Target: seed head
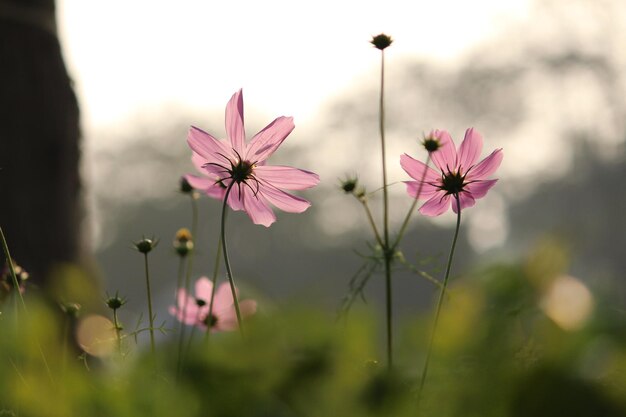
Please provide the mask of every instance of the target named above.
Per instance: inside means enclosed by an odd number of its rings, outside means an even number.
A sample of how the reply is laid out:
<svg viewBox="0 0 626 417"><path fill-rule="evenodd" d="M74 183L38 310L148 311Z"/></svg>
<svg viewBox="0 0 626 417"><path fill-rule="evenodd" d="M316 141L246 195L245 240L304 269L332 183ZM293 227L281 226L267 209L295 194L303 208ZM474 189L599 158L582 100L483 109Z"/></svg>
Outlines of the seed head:
<svg viewBox="0 0 626 417"><path fill-rule="evenodd" d="M379 50L383 50L389 46L390 46L393 41L390 36L387 35L383 33L382 32L381 34L374 36L370 42L371 43Z"/></svg>
<svg viewBox="0 0 626 417"><path fill-rule="evenodd" d="M116 310L120 308L125 304L126 304L126 299L121 297L116 293L116 295L112 297L109 297L105 302L108 307L113 310Z"/></svg>
<svg viewBox="0 0 626 417"><path fill-rule="evenodd" d="M441 142L439 140L432 131L428 136L425 136L423 141L422 144L425 149L430 153L437 151L441 146Z"/></svg>
<svg viewBox="0 0 626 417"><path fill-rule="evenodd" d="M189 194L193 192L193 188L190 183L189 183L185 177L181 177L180 182L180 191L184 194Z"/></svg>
<svg viewBox="0 0 626 417"><path fill-rule="evenodd" d="M344 180L341 181L341 188L346 194L350 194L354 193L357 187L358 183L358 179L355 177L349 177Z"/></svg>
<svg viewBox="0 0 626 417"><path fill-rule="evenodd" d="M158 243L158 239L153 238L155 237L150 238L146 238L144 237L139 241L134 243L135 248L141 253L146 254L156 247Z"/></svg>
<svg viewBox="0 0 626 417"><path fill-rule="evenodd" d="M79 311L80 313L81 305L77 303L68 302L65 302L60 304L61 309L67 316L77 318Z"/></svg>

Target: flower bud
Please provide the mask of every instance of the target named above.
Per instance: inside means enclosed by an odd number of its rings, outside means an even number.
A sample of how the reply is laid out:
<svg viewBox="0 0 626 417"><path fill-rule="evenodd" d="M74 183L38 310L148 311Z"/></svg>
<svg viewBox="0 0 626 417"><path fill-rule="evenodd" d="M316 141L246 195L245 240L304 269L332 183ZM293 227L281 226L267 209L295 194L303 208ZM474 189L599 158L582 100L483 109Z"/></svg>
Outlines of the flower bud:
<svg viewBox="0 0 626 417"><path fill-rule="evenodd" d="M374 36L370 42L372 44L379 50L383 50L389 46L390 46L393 41L390 36L382 33L381 34Z"/></svg>
<svg viewBox="0 0 626 417"><path fill-rule="evenodd" d="M61 303L60 305L61 309L67 316L76 318L81 308L81 305L77 303L67 302L65 303Z"/></svg>
<svg viewBox="0 0 626 417"><path fill-rule="evenodd" d="M118 296L118 294L114 295L116 296L110 297L109 297L105 302L108 307L113 310L116 310L120 308L125 304L126 304L126 299L123 298Z"/></svg>
<svg viewBox="0 0 626 417"><path fill-rule="evenodd" d="M193 188L191 185L183 175L180 180L180 191L184 194L189 194L193 192Z"/></svg>
<svg viewBox="0 0 626 417"><path fill-rule="evenodd" d="M358 183L358 179L355 177L349 177L347 178L341 182L341 187L343 191L347 194L351 194L354 193L357 187Z"/></svg>
<svg viewBox="0 0 626 417"><path fill-rule="evenodd" d="M430 153L437 151L441 146L441 142L440 141L436 136L435 132L431 131L428 136L425 136L423 141L422 144L425 149Z"/></svg>
<svg viewBox="0 0 626 417"><path fill-rule="evenodd" d="M173 244L175 250L179 256L184 257L194 248L194 245L190 231L186 228L182 228L177 231Z"/></svg>
<svg viewBox="0 0 626 417"><path fill-rule="evenodd" d="M157 246L158 242L158 239L152 238L146 238L144 237L143 239L139 241L134 243L135 248L140 252L144 254L148 253Z"/></svg>

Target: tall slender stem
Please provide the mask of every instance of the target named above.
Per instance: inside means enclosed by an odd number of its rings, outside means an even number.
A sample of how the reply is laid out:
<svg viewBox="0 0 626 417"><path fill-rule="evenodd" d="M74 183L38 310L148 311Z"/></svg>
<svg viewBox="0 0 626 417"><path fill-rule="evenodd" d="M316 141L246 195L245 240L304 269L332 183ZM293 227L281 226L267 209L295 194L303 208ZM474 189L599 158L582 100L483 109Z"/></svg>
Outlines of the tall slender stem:
<svg viewBox="0 0 626 417"><path fill-rule="evenodd" d="M381 238L375 223L370 209L366 199L365 198L359 199L359 200L362 204L364 208L369 222L375 236L376 242L382 247L384 247L384 243L382 239Z"/></svg>
<svg viewBox="0 0 626 417"><path fill-rule="evenodd" d="M421 378L419 393L421 394L426 378L434 339L446 289L457 240L460 227L461 215L460 201L458 194L454 194L457 211L457 216L456 227L446 269L443 285L440 292L437 304L435 317L426 355L425 363Z"/></svg>
<svg viewBox="0 0 626 417"><path fill-rule="evenodd" d="M178 364L176 369L180 371L182 360L182 349L184 341L185 321L184 321L186 309L186 305L188 296L188 285L185 285L185 300L183 303L182 311L183 309L182 318L184 318L180 321L179 330L178 357L177 364ZM175 305L179 306L178 301L178 294L181 288L183 288L183 281L185 261L186 260L184 257L180 257L179 264L178 272L177 285L175 293Z"/></svg>
<svg viewBox="0 0 626 417"><path fill-rule="evenodd" d="M117 313L117 309L113 309L113 313L114 325L116 336L118 350L118 354L122 357L122 355L121 332L122 328L119 322L118 314Z"/></svg>
<svg viewBox="0 0 626 417"><path fill-rule="evenodd" d="M185 320L188 305L190 281L193 270L193 266L195 250L195 244L194 246L187 255L187 268L184 280L185 298L182 309L183 313L183 319L180 323L178 355L178 373L181 369L182 368L183 354L182 354L186 329L184 318ZM192 191L190 194L190 198L192 210L192 217L191 236L193 242L196 239L198 218L197 195L196 191ZM181 257L179 268L178 286L177 289L181 289L183 262L183 258Z"/></svg>
<svg viewBox="0 0 626 417"><path fill-rule="evenodd" d="M148 254L144 253L145 272L146 278L147 297L148 301L149 319L149 329L151 345L151 352L154 357L155 351L154 326L154 319L152 307L151 291L150 284L149 272L148 261Z"/></svg>
<svg viewBox="0 0 626 417"><path fill-rule="evenodd" d="M6 260L7 264L8 264L10 273L13 281L14 289L21 303L23 309L26 313L27 309L22 294L20 290L20 286L17 278L15 270L6 239L1 227L0 228L0 237L2 241L2 245Z"/></svg>
<svg viewBox="0 0 626 417"><path fill-rule="evenodd" d="M179 334L178 359L178 364L177 369L179 373L182 367L183 355L182 351L183 351L184 342L186 326L185 325L185 321L189 296L189 282L190 278L189 271L190 269L188 265L187 272L184 282L185 298L183 302L182 311L182 319L180 322ZM181 258L179 268L179 282L182 281L181 274L182 267L184 267L184 260L185 259ZM193 249L189 255L189 257L193 256ZM180 291L181 285L179 284L177 292ZM176 300L176 305L178 305L178 296ZM192 237L194 236L192 233Z"/></svg>
<svg viewBox="0 0 626 417"><path fill-rule="evenodd" d="M6 239L1 227L0 228L0 239L2 242L2 246L13 282L14 289L20 302L25 314L28 315L28 311L24 299L20 290L20 286L17 278L15 270ZM40 343L37 340L38 349L50 380L54 383L54 379L50 368L47 360ZM16 311L17 313L17 306ZM17 314L16 319L17 321Z"/></svg>
<svg viewBox="0 0 626 417"><path fill-rule="evenodd" d="M221 237L222 247L224 254L224 259L228 277L232 293L235 309L239 329L242 336L243 336L243 332L242 321L236 289L228 255L227 244L225 237L225 225L227 202L232 188L236 182L232 181L228 186L224 197L221 221Z"/></svg>
<svg viewBox="0 0 626 417"><path fill-rule="evenodd" d="M222 243L221 237L218 242L215 262L214 265L212 280L212 288L210 300L209 305L209 309L208 313L209 321L213 314L214 301L216 290L217 278L219 271L219 266L221 257ZM207 330L205 336L205 340L208 342L211 330L212 329L207 325Z"/></svg>
<svg viewBox="0 0 626 417"><path fill-rule="evenodd" d="M381 141L383 189L383 249L385 269L386 309L387 341L387 360L388 368L391 369L393 362L392 346L393 334L392 328L393 322L392 295L391 276L391 264L393 253L389 245L389 217L388 210L389 202L387 184L386 155L385 136L385 128L384 123L385 119L384 104L384 50L381 50L381 76L379 106L379 126Z"/></svg>

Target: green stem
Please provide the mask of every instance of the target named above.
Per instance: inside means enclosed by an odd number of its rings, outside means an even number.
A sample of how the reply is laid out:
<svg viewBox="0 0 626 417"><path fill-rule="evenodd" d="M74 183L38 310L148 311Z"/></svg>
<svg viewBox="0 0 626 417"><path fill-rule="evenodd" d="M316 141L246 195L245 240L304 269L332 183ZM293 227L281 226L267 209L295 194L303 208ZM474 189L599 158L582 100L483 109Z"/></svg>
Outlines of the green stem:
<svg viewBox="0 0 626 417"><path fill-rule="evenodd" d="M21 303L22 307L25 312L27 311L26 305L20 290L20 286L16 275L13 263L5 236L0 226L0 237L2 241L2 245L3 249L9 269L12 278L15 291Z"/></svg>
<svg viewBox="0 0 626 417"><path fill-rule="evenodd" d="M151 352L154 357L155 351L154 328L154 319L152 307L151 291L150 284L149 272L148 263L148 254L144 253L145 268L146 282L148 303L149 317L149 327L151 346Z"/></svg>
<svg viewBox="0 0 626 417"><path fill-rule="evenodd" d="M391 271L391 264L393 253L390 249L389 242L389 218L388 209L389 203L387 182L385 132L384 121L385 121L384 102L384 50L381 50L381 82L380 86L379 111L380 115L379 120L379 126L381 141L383 189L383 242L382 247L385 263L386 312L387 336L387 359L388 369L391 369L393 361L392 348L392 338L393 334L392 330L393 318L392 300Z"/></svg>
<svg viewBox="0 0 626 417"><path fill-rule="evenodd" d="M20 287L15 271L12 258L10 253L6 239L1 227L0 228L0 240L2 241L2 245L3 249L13 282L14 288L25 314L28 314L27 308L23 297L20 290ZM50 380L54 383L54 379L52 373L45 355L41 347L41 344L37 340L38 349ZM16 318L17 321L17 315Z"/></svg>
<svg viewBox="0 0 626 417"><path fill-rule="evenodd" d="M460 227L461 215L460 201L457 193L454 197L457 209L457 216L456 227L446 269L445 276L438 300L437 304L435 317L427 351L424 368L422 373L419 391L420 396L426 379L434 339L446 289L457 240Z"/></svg>
<svg viewBox="0 0 626 417"><path fill-rule="evenodd" d="M388 195L387 184L386 161L385 133L384 124L384 119L385 115L384 110L384 51L381 51L381 81L379 105L380 111L379 126L381 139L382 161L383 189L383 208L384 242L387 249L388 247L389 240L388 215Z"/></svg>
<svg viewBox="0 0 626 417"><path fill-rule="evenodd" d="M185 259L184 257L180 257L179 262L177 278L177 283L174 295L175 295L175 304L177 304L178 295L178 291L183 285L184 270L185 263Z"/></svg>
<svg viewBox="0 0 626 417"><path fill-rule="evenodd" d="M393 252L399 244L405 232L408 225L410 219L417 205L417 203L422 191L425 178L428 170L428 166L430 162L430 152L425 162L426 168L420 180L419 186L417 190L416 196L403 222L397 237L394 243L391 247Z"/></svg>
<svg viewBox="0 0 626 417"><path fill-rule="evenodd" d="M121 336L121 328L118 317L117 313L117 309L113 309L113 313L114 325L116 335L118 351L118 352L121 358L122 355Z"/></svg>
<svg viewBox="0 0 626 417"><path fill-rule="evenodd" d="M216 290L217 277L219 272L219 267L221 255L222 246L222 242L221 237L218 242L216 257L214 265L212 280L212 290L209 305L208 318L212 317L213 313L214 300L215 296ZM207 325L207 330L205 336L205 340L208 342L211 330Z"/></svg>
<svg viewBox="0 0 626 417"><path fill-rule="evenodd" d="M184 342L185 326L185 322L184 322L187 305L188 293L188 274L185 280L185 300L182 307L182 320L180 321L179 332L178 354L177 363L177 370L179 373L182 366L182 351ZM185 259L181 256L179 263L177 286L175 294L175 305L179 306L178 305L178 293L183 286L184 264ZM193 239L193 233L192 236Z"/></svg>
<svg viewBox="0 0 626 417"><path fill-rule="evenodd" d="M228 277L232 293L235 309L239 329L242 336L243 334L242 320L233 276L230 264L225 236L225 224L227 203L229 195L235 182L236 181L232 181L227 188L224 198L222 210L221 225L221 235L222 247L224 254L224 259Z"/></svg>
<svg viewBox="0 0 626 417"><path fill-rule="evenodd" d="M385 277L386 299L387 344L387 359L388 369L391 369L393 364L392 345L393 336L392 331L393 316L392 305L392 298L391 275L391 259L386 250L385 255Z"/></svg>
<svg viewBox="0 0 626 417"><path fill-rule="evenodd" d="M382 247L384 247L384 243L381 238L375 223L367 202L367 201L364 196L364 198L360 198L359 200L362 204L364 208L370 224L374 233L377 243Z"/></svg>
<svg viewBox="0 0 626 417"><path fill-rule="evenodd" d="M189 296L190 284L191 275L193 271L193 264L196 245L188 254L188 258L187 268L185 276L184 286L186 297L183 306L183 319L180 323L178 358L178 368L179 373L182 366L182 360L183 362L182 353L186 329L184 320L187 309L187 305ZM190 195L192 211L192 222L191 233L192 241L195 242L197 231L198 216L197 197L197 193L193 190ZM181 257L181 264L179 267L179 284L177 288L181 288L180 280L183 260Z"/></svg>

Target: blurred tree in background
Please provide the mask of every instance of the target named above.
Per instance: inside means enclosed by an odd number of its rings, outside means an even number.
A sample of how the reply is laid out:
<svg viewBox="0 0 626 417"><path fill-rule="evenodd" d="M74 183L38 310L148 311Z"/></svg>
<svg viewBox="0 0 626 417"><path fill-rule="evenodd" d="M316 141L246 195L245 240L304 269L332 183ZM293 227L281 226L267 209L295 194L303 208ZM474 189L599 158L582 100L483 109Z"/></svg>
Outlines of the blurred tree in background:
<svg viewBox="0 0 626 417"><path fill-rule="evenodd" d="M55 7L54 0L0 0L0 189L2 193L0 208L0 221L10 246L12 257L30 273L35 282L43 283L55 263L67 261L75 261L79 252L78 241L80 220L79 199L80 188L79 169L79 113L77 101L65 67L56 30Z"/></svg>

